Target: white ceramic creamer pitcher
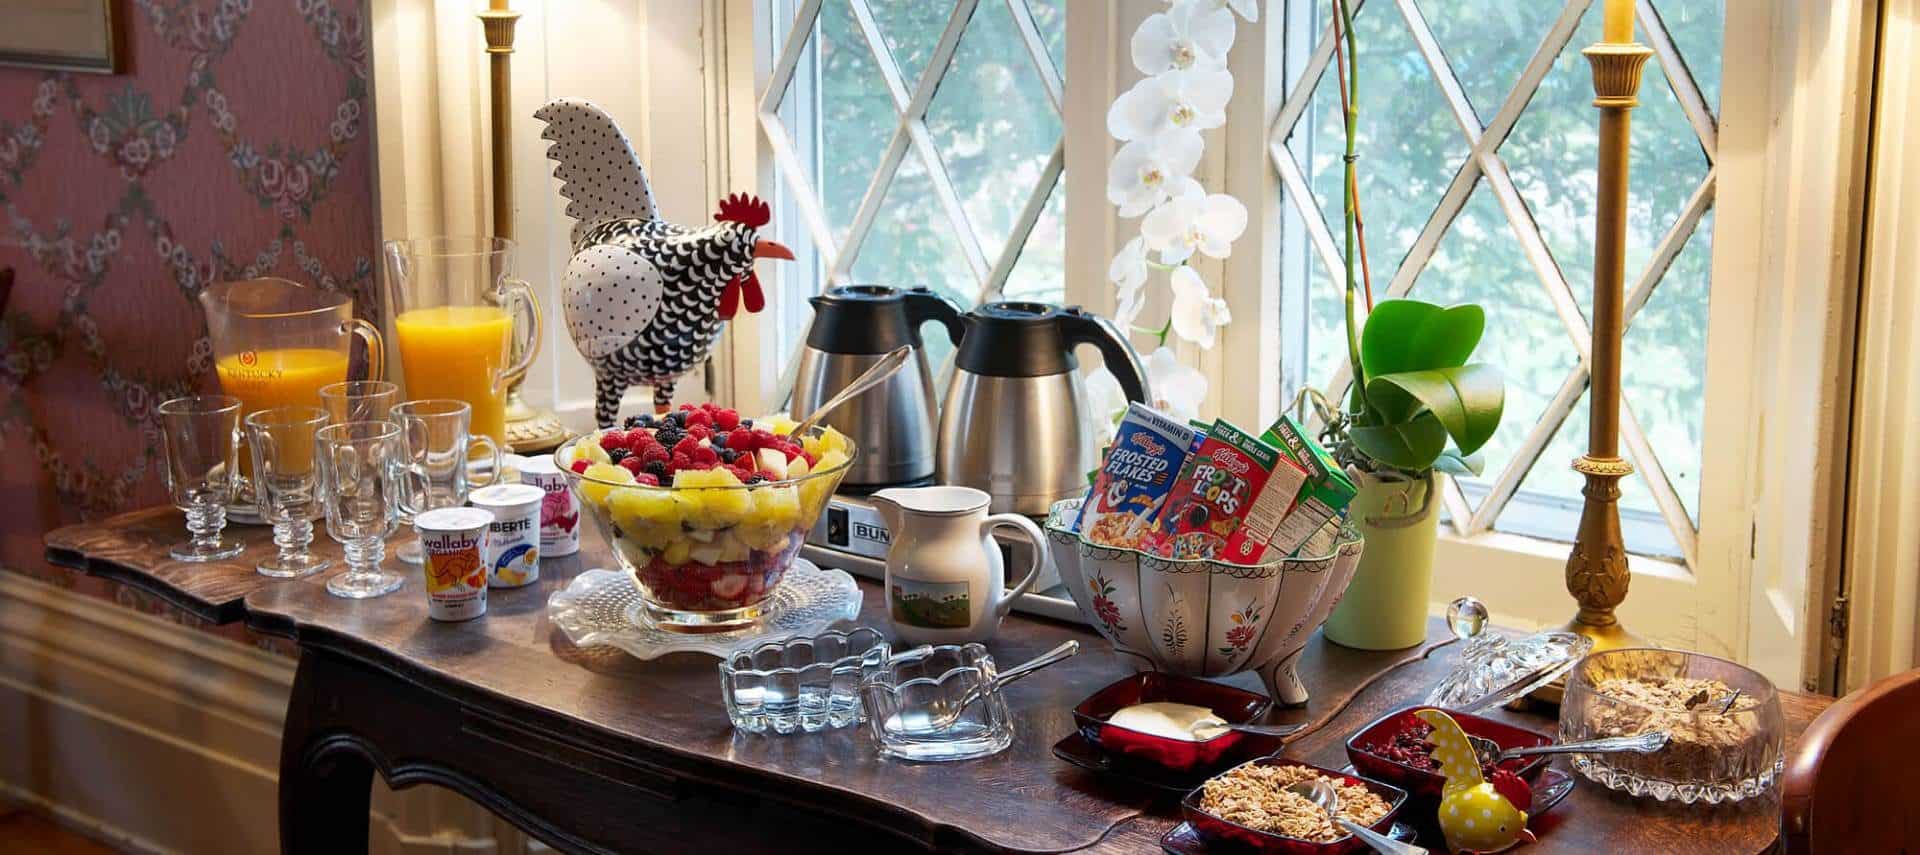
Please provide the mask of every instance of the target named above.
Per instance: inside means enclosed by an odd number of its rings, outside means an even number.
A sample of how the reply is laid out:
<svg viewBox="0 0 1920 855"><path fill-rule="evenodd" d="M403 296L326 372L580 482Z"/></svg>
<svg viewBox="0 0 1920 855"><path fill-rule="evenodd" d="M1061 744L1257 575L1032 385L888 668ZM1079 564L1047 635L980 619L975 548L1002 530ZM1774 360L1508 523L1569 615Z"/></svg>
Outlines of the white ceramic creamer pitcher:
<svg viewBox="0 0 1920 855"><path fill-rule="evenodd" d="M992 636L1018 596L1025 593L1051 559L1046 537L1032 520L1014 513L988 515L989 494L962 485L880 489L870 497L885 519L892 537L886 560L886 593L888 614L899 641L913 644L983 642ZM1023 579L1010 589L1006 588L1002 552L990 535L993 528L1004 525L1021 529L1035 546L1034 558Z"/></svg>

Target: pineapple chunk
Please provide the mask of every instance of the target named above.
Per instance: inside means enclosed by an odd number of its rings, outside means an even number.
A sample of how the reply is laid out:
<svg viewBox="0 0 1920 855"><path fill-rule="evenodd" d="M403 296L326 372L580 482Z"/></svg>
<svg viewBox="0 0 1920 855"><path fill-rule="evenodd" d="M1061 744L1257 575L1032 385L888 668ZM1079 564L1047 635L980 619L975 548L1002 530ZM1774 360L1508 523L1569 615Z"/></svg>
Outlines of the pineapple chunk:
<svg viewBox="0 0 1920 855"><path fill-rule="evenodd" d="M604 510L613 486L602 482L613 482L617 484L633 484L634 480L632 473L621 467L608 463L596 463L589 466L583 474L585 477L579 483L579 490L583 498Z"/></svg>
<svg viewBox="0 0 1920 855"><path fill-rule="evenodd" d="M799 478L807 474L811 471L807 459L803 456L798 456L787 462L786 477L788 480Z"/></svg>
<svg viewBox="0 0 1920 855"><path fill-rule="evenodd" d="M674 538L667 545L662 554L662 558L668 565L677 566L685 564L689 561L692 545L690 541L684 538Z"/></svg>
<svg viewBox="0 0 1920 855"><path fill-rule="evenodd" d="M613 522L623 530L634 531L652 526L670 525L677 527L681 518L682 505L675 501L675 493L670 490L635 488L613 490L608 499L608 509Z"/></svg>
<svg viewBox="0 0 1920 855"><path fill-rule="evenodd" d="M563 468L570 468L574 460L585 459L595 463L611 464L611 460L607 452L598 445L596 438L586 438L576 443L569 448L561 461Z"/></svg>
<svg viewBox="0 0 1920 855"><path fill-rule="evenodd" d="M843 434L831 427L824 427L820 437L820 449L813 452L818 456L823 455L828 451L838 451L845 455L850 451L853 443Z"/></svg>
<svg viewBox="0 0 1920 855"><path fill-rule="evenodd" d="M700 499L713 528L723 528L737 524L745 518L751 508L752 502L747 489L709 489L698 491L704 494Z"/></svg>
<svg viewBox="0 0 1920 855"><path fill-rule="evenodd" d="M718 561L725 562L733 562L744 561L749 557L750 547L740 538L733 535L720 539L721 549Z"/></svg>
<svg viewBox="0 0 1920 855"><path fill-rule="evenodd" d="M776 435L787 435L799 424L784 413L764 417L755 421L756 427L763 427Z"/></svg>
<svg viewBox="0 0 1920 855"><path fill-rule="evenodd" d="M801 520L808 521L816 519L831 493L837 479L832 476L812 479L799 485L801 510ZM822 455L814 469L818 471L830 471L846 463L848 458L841 451L833 450Z"/></svg>
<svg viewBox="0 0 1920 855"><path fill-rule="evenodd" d="M799 493L794 486L768 486L751 491L754 498L754 506L749 521L782 530L789 530L798 524L801 510Z"/></svg>
<svg viewBox="0 0 1920 855"><path fill-rule="evenodd" d="M750 520L735 527L731 533L751 549L770 550L782 544L792 529L792 525L780 525L772 522Z"/></svg>
<svg viewBox="0 0 1920 855"><path fill-rule="evenodd" d="M693 561L709 566L719 563L726 548L719 541L692 548L689 554Z"/></svg>

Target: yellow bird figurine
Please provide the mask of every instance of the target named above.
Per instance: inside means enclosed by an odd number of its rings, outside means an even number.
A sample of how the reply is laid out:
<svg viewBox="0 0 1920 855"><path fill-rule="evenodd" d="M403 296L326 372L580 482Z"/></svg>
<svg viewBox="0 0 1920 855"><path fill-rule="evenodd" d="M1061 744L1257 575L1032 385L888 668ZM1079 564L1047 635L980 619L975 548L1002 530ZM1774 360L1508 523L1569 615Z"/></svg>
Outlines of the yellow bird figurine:
<svg viewBox="0 0 1920 855"><path fill-rule="evenodd" d="M1429 738L1435 747L1434 755L1445 781L1438 811L1438 820L1449 849L1454 852L1489 853L1503 851L1522 841L1534 842L1535 838L1527 828L1528 814L1511 796L1516 791L1525 792L1525 784L1510 773L1502 773L1504 787L1486 780L1465 732L1453 718L1439 710L1420 710L1415 715L1433 727Z"/></svg>

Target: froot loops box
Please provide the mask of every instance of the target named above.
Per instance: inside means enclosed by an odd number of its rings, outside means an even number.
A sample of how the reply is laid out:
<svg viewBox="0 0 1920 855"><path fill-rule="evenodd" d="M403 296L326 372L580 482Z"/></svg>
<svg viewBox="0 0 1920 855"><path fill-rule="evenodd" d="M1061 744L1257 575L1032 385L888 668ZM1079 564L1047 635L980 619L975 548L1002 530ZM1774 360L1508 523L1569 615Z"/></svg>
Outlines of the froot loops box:
<svg viewBox="0 0 1920 855"><path fill-rule="evenodd" d="M1167 501L1168 512L1150 549L1158 555L1181 559L1216 558L1238 564L1254 564L1265 551L1266 540L1289 510L1306 473L1271 446L1221 420L1215 422L1195 452L1189 456Z"/></svg>
<svg viewBox="0 0 1920 855"><path fill-rule="evenodd" d="M493 521L493 514L481 508L455 507L438 509L419 514L413 522L422 542L429 617L441 621L462 621L485 614L489 576L486 557L489 527Z"/></svg>

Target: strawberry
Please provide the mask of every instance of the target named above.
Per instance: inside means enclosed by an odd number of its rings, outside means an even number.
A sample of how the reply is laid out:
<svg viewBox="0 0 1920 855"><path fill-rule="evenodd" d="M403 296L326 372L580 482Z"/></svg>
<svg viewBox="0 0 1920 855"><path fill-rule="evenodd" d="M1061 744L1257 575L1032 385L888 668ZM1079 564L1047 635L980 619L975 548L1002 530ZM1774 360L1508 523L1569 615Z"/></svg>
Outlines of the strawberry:
<svg viewBox="0 0 1920 855"><path fill-rule="evenodd" d="M648 486L660 486L660 481L654 474L642 471L638 471L634 473L635 483ZM628 458L631 460L636 458Z"/></svg>
<svg viewBox="0 0 1920 855"><path fill-rule="evenodd" d="M1529 785L1514 772L1506 769L1496 769L1492 775L1490 781L1495 791L1520 810L1525 811L1531 807L1532 794Z"/></svg>
<svg viewBox="0 0 1920 855"><path fill-rule="evenodd" d="M736 451L746 452L754 449L756 440L754 435L755 431L735 430L727 434L727 447Z"/></svg>
<svg viewBox="0 0 1920 855"><path fill-rule="evenodd" d="M711 581L711 590L714 596L725 601L736 601L746 590L748 586L748 580L746 576L738 573L727 573Z"/></svg>
<svg viewBox="0 0 1920 855"><path fill-rule="evenodd" d="M592 461L585 458L577 458L570 466L571 471L580 474L584 474L587 468L591 467Z"/></svg>
<svg viewBox="0 0 1920 855"><path fill-rule="evenodd" d="M714 427L730 431L738 427L740 420L739 412L730 408L719 408L714 411Z"/></svg>
<svg viewBox="0 0 1920 855"><path fill-rule="evenodd" d="M629 455L621 459L617 465L625 469L636 476L640 475L643 470L643 462L640 458Z"/></svg>

